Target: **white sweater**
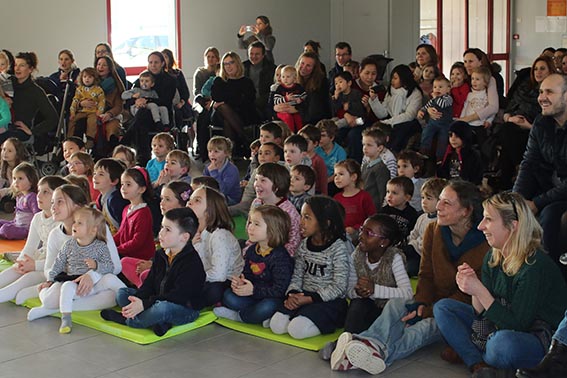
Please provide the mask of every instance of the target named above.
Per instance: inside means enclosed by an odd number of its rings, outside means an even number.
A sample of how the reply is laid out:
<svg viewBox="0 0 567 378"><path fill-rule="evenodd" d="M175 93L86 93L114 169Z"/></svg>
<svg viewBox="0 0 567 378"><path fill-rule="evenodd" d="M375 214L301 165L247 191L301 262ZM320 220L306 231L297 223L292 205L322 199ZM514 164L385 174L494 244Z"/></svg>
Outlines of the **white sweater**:
<svg viewBox="0 0 567 378"><path fill-rule="evenodd" d="M201 240L193 245L201 258L206 275L206 282L223 282L241 274L244 264L241 250L238 241L229 230L218 228L211 233L206 230L201 232Z"/></svg>
<svg viewBox="0 0 567 378"><path fill-rule="evenodd" d="M44 212L42 211L35 214L31 222L27 239L24 247L19 255L18 260L23 260L25 256L27 256L35 261L35 270L40 271L44 270L44 267L46 255L48 237L51 231L61 223L54 221L52 217L46 217Z"/></svg>

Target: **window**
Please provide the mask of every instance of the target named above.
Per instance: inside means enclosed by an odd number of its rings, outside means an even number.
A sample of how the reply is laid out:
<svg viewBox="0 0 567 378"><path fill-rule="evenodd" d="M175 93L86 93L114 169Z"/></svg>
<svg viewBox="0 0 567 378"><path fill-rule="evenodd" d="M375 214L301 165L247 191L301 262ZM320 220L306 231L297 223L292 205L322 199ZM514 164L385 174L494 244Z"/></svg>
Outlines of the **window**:
<svg viewBox="0 0 567 378"><path fill-rule="evenodd" d="M180 0L162 0L158 3L152 0L107 0L108 41L111 44L115 61L126 69L127 75L137 75L147 67L147 56L153 51L160 51L166 48L170 48L180 65L180 33L179 16Z"/></svg>

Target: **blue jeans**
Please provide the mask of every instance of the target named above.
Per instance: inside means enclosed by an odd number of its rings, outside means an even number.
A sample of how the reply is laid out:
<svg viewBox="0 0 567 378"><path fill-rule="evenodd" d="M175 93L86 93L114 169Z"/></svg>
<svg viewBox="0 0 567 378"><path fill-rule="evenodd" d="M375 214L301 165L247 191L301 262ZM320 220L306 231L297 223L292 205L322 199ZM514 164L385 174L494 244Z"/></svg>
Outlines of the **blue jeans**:
<svg viewBox="0 0 567 378"><path fill-rule="evenodd" d="M421 143L420 150L425 153L429 155L434 137L437 135L437 144L436 155L437 161L440 161L444 156L448 143L448 138L449 124L445 122L432 121L430 120L423 129L421 137Z"/></svg>
<svg viewBox="0 0 567 378"><path fill-rule="evenodd" d="M556 340L562 344L567 345L567 312L566 310L565 316L559 325L553 337Z"/></svg>
<svg viewBox="0 0 567 378"><path fill-rule="evenodd" d="M235 311L238 311L241 318L244 323L255 324L260 324L265 320L270 318L276 311L276 310L283 300L282 298L271 298L255 299L249 296L245 297L234 294L231 289L227 289L224 294L222 302L225 306Z"/></svg>
<svg viewBox="0 0 567 378"><path fill-rule="evenodd" d="M382 351L384 360L388 367L395 361L406 357L424 346L431 344L441 339L441 335L433 318L427 318L422 320L411 326L406 327L406 323L399 320L408 313L405 306L409 301L405 299L397 298L393 298L388 301L381 314L374 322L369 329L357 335L358 338L366 339L376 346Z"/></svg>
<svg viewBox="0 0 567 378"><path fill-rule="evenodd" d="M471 327L475 314L472 306L452 299L442 299L434 305L434 315L440 331L447 342L459 355L468 367L472 367L477 363L484 362L498 369L508 369L529 368L537 365L544 355L546 351L537 337L529 333L510 330L498 330L489 336L484 353L471 342Z"/></svg>
<svg viewBox="0 0 567 378"><path fill-rule="evenodd" d="M127 325L133 328L149 328L156 324L168 323L174 325L180 325L189 323L195 321L199 315L199 311L174 303L166 301L156 301L152 306L146 309L133 318L125 320ZM119 307L123 307L130 304L129 296L136 295L137 289L131 288L120 288L116 295L116 301Z"/></svg>

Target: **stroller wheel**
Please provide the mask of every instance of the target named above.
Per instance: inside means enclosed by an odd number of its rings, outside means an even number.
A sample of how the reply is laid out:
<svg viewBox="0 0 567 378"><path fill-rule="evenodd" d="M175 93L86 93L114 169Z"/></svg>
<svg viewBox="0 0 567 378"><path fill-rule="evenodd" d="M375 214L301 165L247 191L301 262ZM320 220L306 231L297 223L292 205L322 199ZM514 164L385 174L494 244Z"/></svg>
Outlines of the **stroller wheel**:
<svg viewBox="0 0 567 378"><path fill-rule="evenodd" d="M40 172L41 176L51 175L55 175L57 172L57 165L51 162L43 162L42 164L41 162Z"/></svg>

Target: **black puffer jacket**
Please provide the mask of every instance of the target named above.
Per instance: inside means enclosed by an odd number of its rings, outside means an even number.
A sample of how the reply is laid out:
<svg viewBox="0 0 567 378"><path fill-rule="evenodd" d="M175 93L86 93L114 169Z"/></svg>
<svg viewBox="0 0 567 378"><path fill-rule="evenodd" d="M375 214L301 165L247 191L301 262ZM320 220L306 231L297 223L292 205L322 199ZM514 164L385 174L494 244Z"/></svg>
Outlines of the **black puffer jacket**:
<svg viewBox="0 0 567 378"><path fill-rule="evenodd" d="M508 104L504 112L511 115L519 115L523 116L532 124L534 120L541 112L541 107L538 102L539 86L533 85L529 77L518 77L514 83L515 90L508 97Z"/></svg>
<svg viewBox="0 0 567 378"><path fill-rule="evenodd" d="M566 126L558 127L553 117L539 115L535 120L529 136L528 142L513 191L520 193L527 199L533 201L539 210L554 202L567 200L567 133Z"/></svg>

